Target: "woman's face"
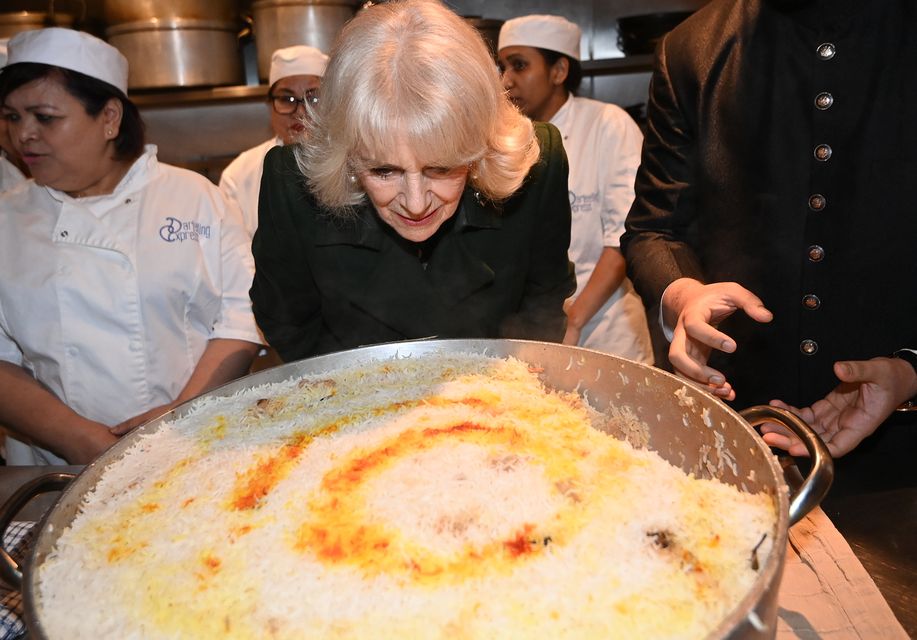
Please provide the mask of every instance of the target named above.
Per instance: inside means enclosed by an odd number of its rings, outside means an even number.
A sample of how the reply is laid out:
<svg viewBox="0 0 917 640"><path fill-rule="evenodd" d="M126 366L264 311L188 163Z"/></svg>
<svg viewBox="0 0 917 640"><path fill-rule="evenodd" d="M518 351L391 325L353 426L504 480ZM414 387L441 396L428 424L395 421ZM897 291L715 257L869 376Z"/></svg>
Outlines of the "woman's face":
<svg viewBox="0 0 917 640"><path fill-rule="evenodd" d="M422 242L433 236L443 223L455 214L466 183L468 172L467 166L452 167L424 166L418 161L413 149L406 144L403 136L399 136L394 146L383 157L363 158L362 163L366 168L357 173L359 180L381 219L405 239L414 242Z"/></svg>
<svg viewBox="0 0 917 640"><path fill-rule="evenodd" d="M113 98L97 117L89 116L81 102L72 96L56 78L49 76L32 81L18 88L7 96L2 110L12 144L38 183L72 194L87 195L106 192L113 164L111 142L118 135L121 111L119 102Z"/></svg>
<svg viewBox="0 0 917 640"><path fill-rule="evenodd" d="M305 128L302 121L307 112L304 105L300 102L294 104L294 110L289 113L279 113L276 105L272 105L271 114L271 126L276 136L282 139L285 145L291 144L296 141L303 132ZM312 75L295 75L282 78L275 83L271 90L271 98L295 98L299 99L318 90L322 78Z"/></svg>
<svg viewBox="0 0 917 640"><path fill-rule="evenodd" d="M566 91L562 86L567 73L561 74L557 63L550 65L536 48L525 46L508 46L500 49L498 56L498 64L502 74L503 84L508 93L510 99L526 116L537 121L549 121L566 99Z"/></svg>

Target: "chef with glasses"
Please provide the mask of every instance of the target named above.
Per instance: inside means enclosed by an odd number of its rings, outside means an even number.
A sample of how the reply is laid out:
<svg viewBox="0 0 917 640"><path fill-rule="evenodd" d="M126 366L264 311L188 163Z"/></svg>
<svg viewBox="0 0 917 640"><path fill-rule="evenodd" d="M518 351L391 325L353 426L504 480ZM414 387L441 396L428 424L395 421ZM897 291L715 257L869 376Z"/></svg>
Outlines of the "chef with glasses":
<svg viewBox="0 0 917 640"><path fill-rule="evenodd" d="M272 55L269 78L270 87L268 95L274 137L242 153L226 167L221 176L219 186L225 197L241 209L246 230L251 238L254 234L258 220L258 198L262 175L264 157L272 147L296 143L304 130L303 120L308 114L307 104L314 106L318 101L318 91L329 57L314 47L298 45L276 50Z"/></svg>

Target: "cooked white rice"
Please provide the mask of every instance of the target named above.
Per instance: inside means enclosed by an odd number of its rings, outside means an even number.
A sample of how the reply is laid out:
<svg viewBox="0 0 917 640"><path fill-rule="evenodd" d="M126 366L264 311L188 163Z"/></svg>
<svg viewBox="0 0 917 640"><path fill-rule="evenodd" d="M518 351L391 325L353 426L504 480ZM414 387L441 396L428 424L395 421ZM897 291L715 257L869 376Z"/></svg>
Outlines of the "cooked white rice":
<svg viewBox="0 0 917 640"><path fill-rule="evenodd" d="M752 549L767 535L756 553L762 567L770 551L776 519L773 497L744 493L718 481L693 479L652 452L637 449L591 427L601 418L576 395L547 391L523 362L477 356L393 360L245 391L233 397L204 399L189 415L144 437L116 464L109 467L38 572L39 614L51 638L511 638L515 637L696 638L707 635L753 584Z"/></svg>

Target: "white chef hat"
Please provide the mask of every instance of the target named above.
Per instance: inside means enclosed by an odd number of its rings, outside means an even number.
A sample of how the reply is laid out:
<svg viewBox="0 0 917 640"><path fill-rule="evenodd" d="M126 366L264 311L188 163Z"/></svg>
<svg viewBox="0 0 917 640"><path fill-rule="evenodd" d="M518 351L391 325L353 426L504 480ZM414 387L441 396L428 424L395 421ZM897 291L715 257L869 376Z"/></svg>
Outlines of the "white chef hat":
<svg viewBox="0 0 917 640"><path fill-rule="evenodd" d="M498 41L498 50L511 46L527 46L555 51L568 56L576 60L580 60L580 48L581 30L576 24L560 16L535 14L511 19L505 22L500 30Z"/></svg>
<svg viewBox="0 0 917 640"><path fill-rule="evenodd" d="M323 77L329 57L317 48L303 45L297 45L275 50L272 55L269 76L269 85L273 85L277 81L283 78L295 75L310 75Z"/></svg>
<svg viewBox="0 0 917 640"><path fill-rule="evenodd" d="M56 66L78 72L105 82L127 94L128 61L116 48L88 33L67 28L52 27L43 29L22 31L11 38L8 47L8 64L23 63L38 63Z"/></svg>

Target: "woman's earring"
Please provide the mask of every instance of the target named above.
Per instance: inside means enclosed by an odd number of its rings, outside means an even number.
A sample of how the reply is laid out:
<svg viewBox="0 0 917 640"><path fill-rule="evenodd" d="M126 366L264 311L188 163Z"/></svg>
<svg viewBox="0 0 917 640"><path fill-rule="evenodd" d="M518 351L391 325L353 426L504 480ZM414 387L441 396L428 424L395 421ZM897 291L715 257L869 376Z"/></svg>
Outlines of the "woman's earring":
<svg viewBox="0 0 917 640"><path fill-rule="evenodd" d="M106 133L109 138L113 137L113 132L110 128Z"/></svg>
<svg viewBox="0 0 917 640"><path fill-rule="evenodd" d="M353 185L355 185L357 181L357 178L355 174L351 173L349 175L348 173L348 178L349 182Z"/></svg>

